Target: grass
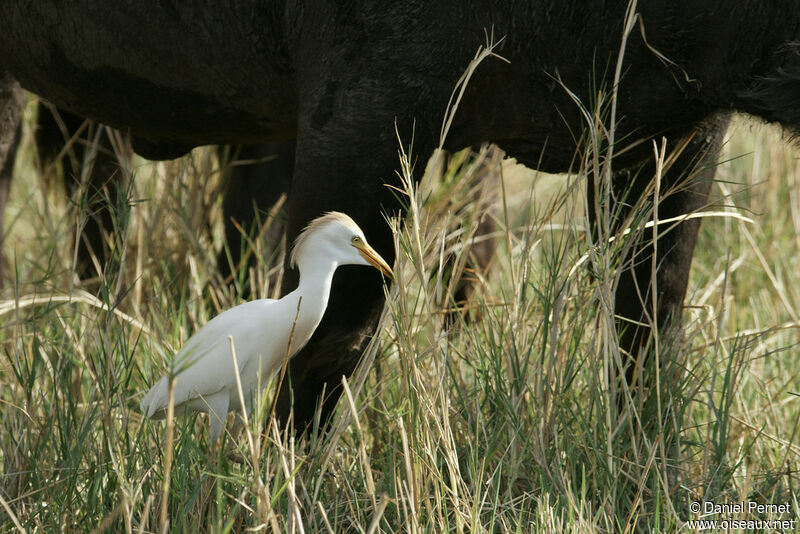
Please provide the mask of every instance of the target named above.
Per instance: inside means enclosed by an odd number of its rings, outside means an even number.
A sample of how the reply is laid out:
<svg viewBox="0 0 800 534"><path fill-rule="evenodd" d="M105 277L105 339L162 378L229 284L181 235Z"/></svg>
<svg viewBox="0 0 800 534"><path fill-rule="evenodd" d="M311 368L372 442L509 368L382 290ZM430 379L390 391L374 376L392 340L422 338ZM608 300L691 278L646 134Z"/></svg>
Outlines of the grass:
<svg viewBox="0 0 800 534"><path fill-rule="evenodd" d="M685 342L661 347L674 366L663 369L659 392L650 403L631 402L618 414L618 394L604 372L619 358L608 305L619 255L629 241L624 237L590 251L582 223L584 171L558 178L522 172L491 149L443 156L428 166L424 181L403 191L409 208L405 226L396 226L397 274L379 330L339 404L331 432L298 442L283 435L269 419L270 396L263 398L243 435L227 441L232 451L210 449L205 419L176 417L173 425L143 420L137 402L184 340L210 317L241 300L218 276L214 259L221 242L219 195L231 166L207 148L175 162L151 163L129 158L123 140L117 139L122 169L134 178L121 198L110 199L118 232L110 240L111 258L89 287L74 278L72 232L81 222L86 199L69 199L37 170L30 130L35 106L30 103L5 226L11 231L2 251L10 259L11 275L0 291L0 501L1 531L230 532L574 532L675 531L685 528L691 501L792 503L790 516L741 514L741 518L796 518L800 411L799 321L800 189L797 154L776 129L737 120L720 157L713 210L747 215L754 225L734 216L708 218L701 229L685 311ZM488 217L495 221L498 252L489 271L473 273L479 288L469 305L472 321L445 328L458 276L469 270L469 245L480 241L477 222ZM254 240L252 249L262 261L248 276L259 295L275 295L283 257Z"/></svg>

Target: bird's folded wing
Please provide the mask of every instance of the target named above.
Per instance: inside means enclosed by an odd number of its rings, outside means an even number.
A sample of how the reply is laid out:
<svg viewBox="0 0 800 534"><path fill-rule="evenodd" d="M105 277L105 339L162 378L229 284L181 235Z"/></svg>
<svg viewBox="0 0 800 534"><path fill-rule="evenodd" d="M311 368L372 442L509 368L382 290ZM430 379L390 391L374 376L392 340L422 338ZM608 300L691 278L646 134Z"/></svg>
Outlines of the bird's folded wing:
<svg viewBox="0 0 800 534"><path fill-rule="evenodd" d="M243 386L247 384L245 369L252 358L258 359L269 346L259 347L264 344L265 336L263 317L265 312L275 300L263 299L245 303L222 313L208 322L190 338L174 358L172 366L172 375L176 377L174 393L174 405L178 406L192 399L214 395L225 389L233 390L236 386L236 376L234 371L231 344L229 338L233 337L239 371L242 375ZM146 413L151 414L164 409L168 401L168 383L164 376L150 391L142 402L142 408Z"/></svg>

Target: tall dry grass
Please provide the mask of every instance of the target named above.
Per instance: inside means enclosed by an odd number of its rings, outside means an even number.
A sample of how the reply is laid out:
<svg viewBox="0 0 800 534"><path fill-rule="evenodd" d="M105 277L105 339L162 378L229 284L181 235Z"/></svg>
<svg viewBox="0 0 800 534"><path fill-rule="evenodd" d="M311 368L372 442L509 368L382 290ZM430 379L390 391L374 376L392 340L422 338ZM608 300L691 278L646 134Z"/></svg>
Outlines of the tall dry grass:
<svg viewBox="0 0 800 534"><path fill-rule="evenodd" d="M199 149L180 161L156 164L130 158L119 139L121 168L133 178L121 198L110 199L117 231L111 238L112 256L89 291L71 274L75 251L70 236L83 219L84 198L66 199L60 186L45 183L35 164L30 106L6 224L11 233L3 251L11 261L13 278L4 282L0 302L0 498L2 531L228 532L576 532L677 531L690 519L689 501L789 503L797 510L800 367L797 363L800 219L797 153L776 130L737 120L722 153L711 211L721 213L704 221L687 298L684 341L670 344L664 332L658 393L645 403L608 381L609 369L618 364L612 290L620 262L637 228L652 218L652 206L642 203L629 223L592 241L586 231L584 189L587 174L609 172L598 165L611 140L601 128L591 129L579 168L558 180L532 172L523 176L493 149L436 156L419 184L411 180L407 145L398 162L407 210L404 225L392 220L399 258L379 328L357 372L346 382L330 432L296 442L269 420L269 390L257 405L242 435L227 437L227 448L211 449L202 418L176 416L172 426L144 420L137 407L141 396L184 340L212 315L240 300L219 278L214 259L221 244L219 197L231 167L212 150ZM251 239L259 265L238 275L237 284L249 279L259 295L275 295L283 254ZM498 251L490 270L472 272L471 248L485 239L478 222L492 219ZM477 281L468 315L451 315L457 282L466 273Z"/></svg>

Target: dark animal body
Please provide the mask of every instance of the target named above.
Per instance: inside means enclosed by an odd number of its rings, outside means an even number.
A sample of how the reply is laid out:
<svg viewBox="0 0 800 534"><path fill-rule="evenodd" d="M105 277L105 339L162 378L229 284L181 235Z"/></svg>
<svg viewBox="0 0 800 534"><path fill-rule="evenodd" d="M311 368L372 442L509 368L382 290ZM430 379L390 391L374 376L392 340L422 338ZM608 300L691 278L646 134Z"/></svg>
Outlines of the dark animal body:
<svg viewBox="0 0 800 534"><path fill-rule="evenodd" d="M39 102L35 130L36 146L43 173L54 172L60 159L64 168L62 175L70 198L76 198L76 194L84 195L83 209L87 215L81 235L77 236L75 272L81 280L90 281L101 272L109 257L108 236L114 229L113 216L109 208L117 202L127 180L127 174L120 167L118 150L125 152L127 144L123 143L115 148L111 142L112 130L97 131L98 124L65 110L59 110ZM286 141L253 145L230 146L220 154L220 158L234 158L226 185L223 206L227 247L221 250L218 259L218 267L223 280L230 280L243 266L239 263L252 264L255 259L242 251L243 232L250 233L268 208L274 206L281 196L289 193L294 157L294 141ZM270 235L268 240L273 246L280 242L280 235ZM4 276L2 260L0 256L0 284ZM11 170L13 161L9 160L6 169ZM3 212L4 202L0 202L0 217ZM84 190L79 186L85 179ZM123 161L129 154L122 154Z"/></svg>
<svg viewBox="0 0 800 534"><path fill-rule="evenodd" d="M309 220L330 209L351 214L378 251L391 262L393 243L382 213L397 210L397 202L385 183L396 184L397 150L395 123L402 139L414 143L414 153L427 156L438 143L442 118L454 86L488 32L505 37L496 51L509 62L489 58L478 67L458 110L444 148L455 149L491 141L528 166L551 172L567 171L574 163L585 122L569 90L590 108L603 82L608 91L621 45L627 1L427 2L261 2L242 0L226 4L140 1L119 4L3 1L0 5L0 67L28 89L69 110L132 133L136 151L149 158L172 158L199 144L297 140L288 211L287 238L292 240ZM617 139L645 140L615 159L617 197L629 188L628 204L647 189L633 177L651 176L652 142L665 136L672 146L689 143L663 180L662 191L691 175L695 177L659 204L659 219L690 212L706 204L715 157L731 111L746 112L800 132L800 13L794 0L757 1L655 0L638 5L639 21L627 42L618 94ZM294 421L301 426L311 421L319 392L327 390L322 417L333 409L341 376L352 372L383 301L380 277L356 267L337 272L328 311L310 343L292 362L288 378L294 391ZM659 325L679 314L699 223L690 220L658 240ZM651 297L638 298L650 285L651 251L644 235L636 257L642 260L621 275L615 311L624 320L643 322ZM645 326L625 328L620 341L623 350L635 356L650 334ZM282 387L278 406L284 419L290 412L289 387Z"/></svg>

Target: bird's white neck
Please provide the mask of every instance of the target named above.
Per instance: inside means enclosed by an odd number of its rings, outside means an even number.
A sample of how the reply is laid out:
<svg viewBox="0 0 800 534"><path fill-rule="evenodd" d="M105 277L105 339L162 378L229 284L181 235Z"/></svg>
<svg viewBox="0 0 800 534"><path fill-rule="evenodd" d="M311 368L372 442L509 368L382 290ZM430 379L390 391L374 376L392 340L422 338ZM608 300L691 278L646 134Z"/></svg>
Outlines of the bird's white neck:
<svg viewBox="0 0 800 534"><path fill-rule="evenodd" d="M292 320L295 324L291 351L292 355L299 351L308 341L320 322L323 316L328 303L333 276L338 264L333 261L321 263L316 262L309 265L299 265L300 277L298 287L284 297L291 308L291 314Z"/></svg>

